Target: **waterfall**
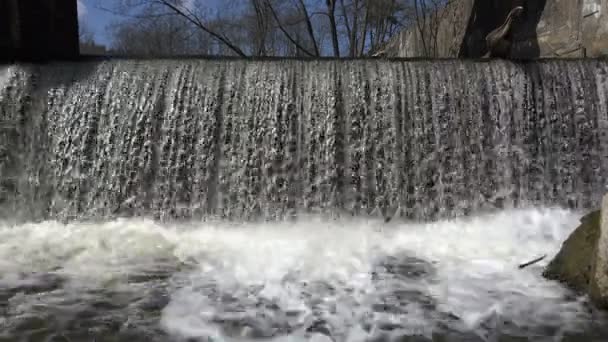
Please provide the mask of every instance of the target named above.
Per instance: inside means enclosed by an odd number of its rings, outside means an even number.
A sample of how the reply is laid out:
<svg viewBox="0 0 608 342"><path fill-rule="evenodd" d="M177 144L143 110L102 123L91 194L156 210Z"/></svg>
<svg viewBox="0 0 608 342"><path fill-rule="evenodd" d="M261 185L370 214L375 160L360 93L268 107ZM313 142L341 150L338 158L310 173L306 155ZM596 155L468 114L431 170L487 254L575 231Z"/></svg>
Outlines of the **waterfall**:
<svg viewBox="0 0 608 342"><path fill-rule="evenodd" d="M459 216L478 211L538 205L586 209L597 205L606 188L608 173L608 62L599 60L543 61L520 64L504 61L480 62L467 61L299 60L252 61L235 60L112 61L0 67L0 214L39 219L56 218L62 219L105 218L118 215L151 216L160 219L283 219L305 214L326 215L365 215L376 212L385 216L419 220Z"/></svg>

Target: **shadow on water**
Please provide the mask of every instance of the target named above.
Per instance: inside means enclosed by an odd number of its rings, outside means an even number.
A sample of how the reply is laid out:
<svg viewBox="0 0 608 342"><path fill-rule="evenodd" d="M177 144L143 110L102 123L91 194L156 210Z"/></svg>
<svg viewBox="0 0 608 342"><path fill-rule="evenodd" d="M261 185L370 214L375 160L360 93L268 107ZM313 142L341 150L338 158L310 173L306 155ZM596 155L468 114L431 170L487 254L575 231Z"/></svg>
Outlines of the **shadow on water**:
<svg viewBox="0 0 608 342"><path fill-rule="evenodd" d="M513 22L512 38L515 43L512 49L512 57L519 59L531 59L540 57L540 51L536 29L537 28L546 5L546 0L531 0L527 1L519 0L502 1L490 0L477 0L470 15L464 37L460 48L459 57L464 58L478 58L484 55L487 51L485 37L492 31L504 23L510 11L516 6L520 6L524 7L524 13L517 19Z"/></svg>

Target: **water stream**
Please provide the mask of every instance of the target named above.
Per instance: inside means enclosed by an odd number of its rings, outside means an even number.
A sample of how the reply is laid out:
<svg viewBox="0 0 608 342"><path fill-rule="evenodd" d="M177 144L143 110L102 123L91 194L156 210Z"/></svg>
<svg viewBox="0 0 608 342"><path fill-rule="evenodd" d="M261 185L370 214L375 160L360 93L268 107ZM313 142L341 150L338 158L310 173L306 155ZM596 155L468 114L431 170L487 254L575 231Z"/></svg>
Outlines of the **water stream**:
<svg viewBox="0 0 608 342"><path fill-rule="evenodd" d="M385 216L421 220L449 217L495 209L553 205L576 209L596 207L607 186L608 161L608 63L600 61L552 61L532 63L440 61L436 62L370 61L241 61L237 60L127 61L12 67L0 93L0 146L6 147L0 162L0 207L13 216L63 219L150 216L162 219L190 219L279 220L304 214L359 216L374 212Z"/></svg>

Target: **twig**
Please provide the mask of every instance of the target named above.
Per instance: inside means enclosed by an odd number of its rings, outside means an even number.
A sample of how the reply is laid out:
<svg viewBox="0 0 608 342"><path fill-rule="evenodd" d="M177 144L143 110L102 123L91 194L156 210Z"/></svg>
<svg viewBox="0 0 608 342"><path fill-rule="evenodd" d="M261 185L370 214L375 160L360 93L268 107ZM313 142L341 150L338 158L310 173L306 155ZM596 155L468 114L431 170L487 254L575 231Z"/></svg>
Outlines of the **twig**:
<svg viewBox="0 0 608 342"><path fill-rule="evenodd" d="M297 42L289 33L284 27L277 13L271 3L267 0L266 4L278 26L278 28L282 31L285 36L295 47L311 57L318 57L318 55L313 54Z"/></svg>
<svg viewBox="0 0 608 342"><path fill-rule="evenodd" d="M519 269L523 269L539 262L543 260L548 256L546 255L544 255L538 258L523 264L521 264L519 265Z"/></svg>

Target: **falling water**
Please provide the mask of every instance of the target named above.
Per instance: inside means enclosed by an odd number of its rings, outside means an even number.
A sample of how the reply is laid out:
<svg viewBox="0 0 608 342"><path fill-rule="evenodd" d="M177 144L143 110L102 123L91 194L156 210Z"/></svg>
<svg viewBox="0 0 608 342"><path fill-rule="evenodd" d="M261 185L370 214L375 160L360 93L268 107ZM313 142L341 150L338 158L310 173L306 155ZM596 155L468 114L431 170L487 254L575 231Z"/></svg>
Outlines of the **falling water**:
<svg viewBox="0 0 608 342"><path fill-rule="evenodd" d="M520 64L504 61L297 61L186 60L114 61L0 67L0 340L55 341L336 341L607 341L608 320L577 295L541 277L541 271L576 225L583 209L596 207L608 184L608 62L595 60L548 61ZM517 265L547 253L543 262L519 271Z"/></svg>
<svg viewBox="0 0 608 342"><path fill-rule="evenodd" d="M4 67L0 91L0 195L3 209L44 218L97 218L117 215L183 218L280 219L304 213L357 216L374 212L413 219L452 217L488 209L548 205L585 209L597 204L605 189L608 165L608 63L604 61L558 61L518 64L508 62L418 61L237 61L192 60L188 61L114 61L74 65L24 66Z"/></svg>

